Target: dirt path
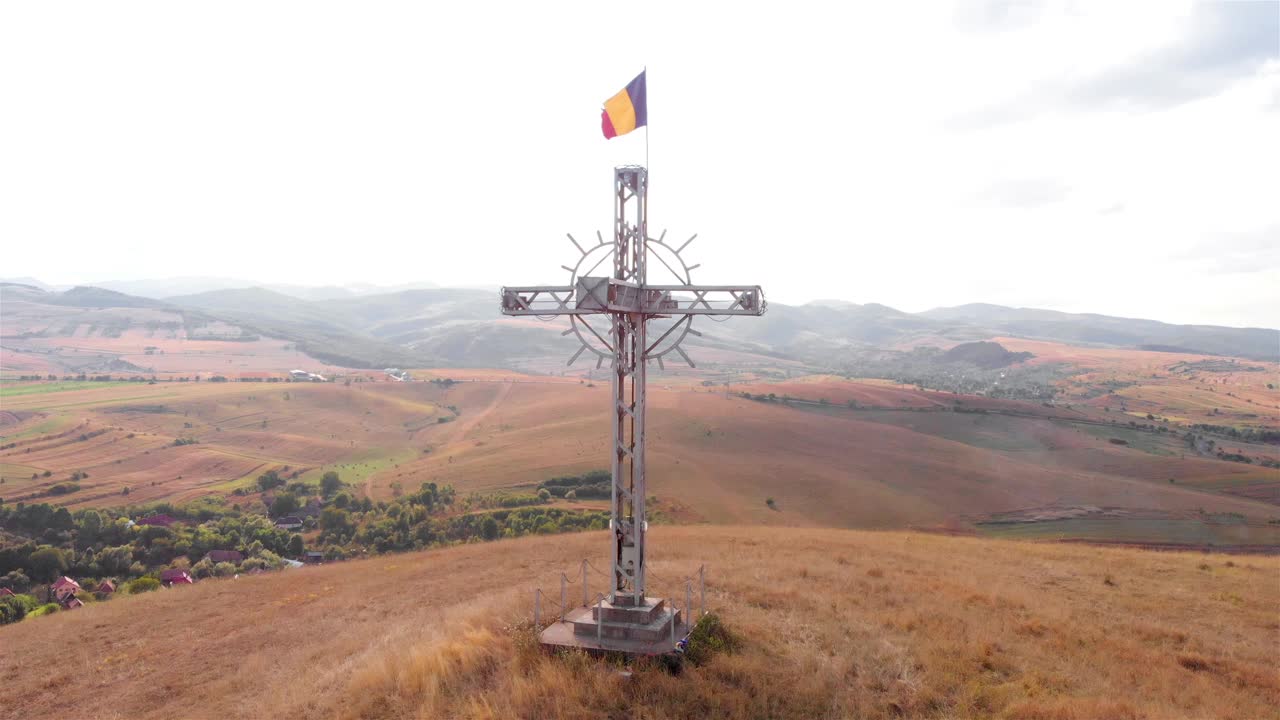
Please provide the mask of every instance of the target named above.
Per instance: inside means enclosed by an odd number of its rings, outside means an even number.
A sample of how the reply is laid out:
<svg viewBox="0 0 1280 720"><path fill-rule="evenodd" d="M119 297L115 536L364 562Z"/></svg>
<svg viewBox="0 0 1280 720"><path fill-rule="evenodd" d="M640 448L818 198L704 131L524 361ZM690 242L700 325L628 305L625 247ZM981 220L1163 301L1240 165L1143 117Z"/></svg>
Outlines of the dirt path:
<svg viewBox="0 0 1280 720"><path fill-rule="evenodd" d="M478 413L461 416L463 420L455 421L445 434L447 438L444 442L446 446L460 441L483 420L491 414L508 396L511 390L512 384L503 384L500 389L488 405Z"/></svg>
<svg viewBox="0 0 1280 720"><path fill-rule="evenodd" d="M510 393L511 389L511 383L503 383L498 391L489 403L479 412L457 416L459 419L447 424L439 438L440 450L444 451L450 446L460 443L465 437L496 409L500 406ZM374 487L375 481L382 471L371 473L360 486L364 497L374 497Z"/></svg>

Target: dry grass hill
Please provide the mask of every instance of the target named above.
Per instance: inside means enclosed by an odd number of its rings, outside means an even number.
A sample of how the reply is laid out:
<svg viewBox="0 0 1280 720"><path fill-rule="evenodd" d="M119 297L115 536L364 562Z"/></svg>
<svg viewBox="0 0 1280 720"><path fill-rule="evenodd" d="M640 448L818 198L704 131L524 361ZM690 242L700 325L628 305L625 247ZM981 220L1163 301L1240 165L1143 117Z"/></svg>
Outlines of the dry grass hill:
<svg viewBox="0 0 1280 720"><path fill-rule="evenodd" d="M606 541L602 533L519 539L228 579L123 598L0 628L0 717L187 718L802 718L993 717L1032 720L1280 718L1280 682L1274 649L1280 645L1280 559L1026 543L911 533L745 527L662 527L653 532L656 590L683 600L678 579L708 564L709 604L737 640L737 647L675 677L655 666L639 663L627 677L617 666L582 656L550 657L537 650L530 625L533 590L540 585L558 599L558 574L598 555Z"/></svg>
<svg viewBox="0 0 1280 720"><path fill-rule="evenodd" d="M656 386L651 392L650 485L669 521L842 527L971 529L996 515L1069 512L1032 527L1047 536L1225 545L1280 545L1279 479L1273 469L1194 456L1176 439L1104 425L1105 414L816 377L810 381L740 386L749 391L788 393L811 402L761 402L697 385ZM16 386L5 399L6 421L0 458L5 501L54 502L76 508L187 500L251 489L256 476L272 468L314 479L330 468L375 500L430 482L453 485L461 492L527 491L552 476L597 469L607 455L604 418L606 388L568 380L476 373L472 381L456 383L200 383L40 384ZM77 471L87 473L73 494L49 494ZM1009 530L1008 524L981 526L992 532ZM1110 442L1116 435L1130 438L1124 446Z"/></svg>
<svg viewBox="0 0 1280 720"><path fill-rule="evenodd" d="M901 529L910 527L1031 533L1036 536L1215 545L1280 545L1280 478L1273 469L1196 455L1178 438L1111 425L1097 408L1068 409L915 390L905 387L818 377L789 382L739 385L734 391L785 393L808 401L763 402L699 385L657 385L651 390L650 485L668 521ZM331 468L362 492L381 500L428 482L453 485L461 492L526 492L547 478L599 468L606 457L605 388L571 380L484 372L451 386L432 383L41 383L5 387L0 495L8 502L52 502L77 508L188 500L252 490L254 478L270 468L314 479ZM76 472L87 473L72 494L50 494Z"/></svg>

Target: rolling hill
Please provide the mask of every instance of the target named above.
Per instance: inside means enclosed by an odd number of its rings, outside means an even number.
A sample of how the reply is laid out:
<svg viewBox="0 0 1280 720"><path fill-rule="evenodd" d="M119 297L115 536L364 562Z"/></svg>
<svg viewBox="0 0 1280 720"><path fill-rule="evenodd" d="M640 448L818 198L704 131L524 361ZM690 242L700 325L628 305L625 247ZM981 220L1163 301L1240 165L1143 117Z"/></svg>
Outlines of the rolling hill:
<svg viewBox="0 0 1280 720"><path fill-rule="evenodd" d="M598 559L607 539L603 532L525 538L201 582L193 586L122 597L0 628L0 717L189 718L327 717L332 718L814 718L997 717L1037 720L1124 718L1274 718L1280 701L1274 654L1280 635L1275 616L1277 560L985 540L934 535L752 527L655 527L651 582L654 593L685 605L683 578L707 565L707 605L730 635L730 649L687 664L678 678L652 663L635 663L623 675L617 665L580 655L552 656L538 650L531 621L534 589L544 589L544 622L554 617L561 571L573 575L583 558ZM589 573L589 591L601 590L604 580ZM57 662L32 662L57 648ZM580 588L570 585L570 604L580 602Z"/></svg>
<svg viewBox="0 0 1280 720"><path fill-rule="evenodd" d="M1046 310L1008 307L986 304L969 304L960 306L930 310L918 315L935 321L981 327L1006 335L1059 342L1189 353L1225 355L1267 361L1280 360L1280 331L1260 328L1232 328L1197 325L1174 325L1151 320L1123 318L1094 314L1075 314Z"/></svg>
<svg viewBox="0 0 1280 720"><path fill-rule="evenodd" d="M558 335L563 325L500 317L492 291L457 289L411 289L382 293L359 293L320 288L290 290L291 295L265 288L226 288L156 300L92 288L76 288L60 293L14 284L0 285L0 300L22 303L23 314L56 314L52 307L67 306L102 309L146 308L181 315L188 328L216 322L241 328L241 333L294 341L313 357L333 364L367 368L398 366L542 367L559 363L576 349L576 340ZM767 315L749 322L704 323L705 337L690 340L691 347L736 354L740 363L799 362L810 368L830 368L869 358L898 362L900 351L922 346L945 347L1002 336L1096 346L1222 355L1274 361L1280 353L1280 330L1173 325L1152 321L983 305L967 305L912 314L875 304L823 301L795 307L773 302ZM5 336L21 335L25 324L15 320L19 328L5 330ZM45 323L38 332L57 335L58 329Z"/></svg>
<svg viewBox="0 0 1280 720"><path fill-rule="evenodd" d="M1104 411L1059 408L815 377L812 382L744 384L741 391L798 398L793 401L764 402L699 386L656 386L650 390L649 490L671 521L900 529L919 528L1214 546L1280 546L1280 480L1272 469L1189 453L1182 439L1110 423ZM199 383L30 385L31 392L6 395L3 406L15 416L1 428L0 466L6 502L52 502L78 509L227 495L269 469L297 473L311 482L330 469L373 499L389 499L428 482L453 485L461 493L529 493L548 478L599 469L607 458L607 389L576 382L489 371L457 383ZM74 493L53 496L50 489L76 472L88 473ZM466 370L440 373L466 379Z"/></svg>

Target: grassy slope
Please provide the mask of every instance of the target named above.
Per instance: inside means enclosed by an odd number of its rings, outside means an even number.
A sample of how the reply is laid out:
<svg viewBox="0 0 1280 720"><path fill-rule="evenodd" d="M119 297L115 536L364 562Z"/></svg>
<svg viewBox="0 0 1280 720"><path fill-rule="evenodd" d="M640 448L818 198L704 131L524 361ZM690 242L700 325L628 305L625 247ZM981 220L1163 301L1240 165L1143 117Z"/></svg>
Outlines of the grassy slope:
<svg viewBox="0 0 1280 720"><path fill-rule="evenodd" d="M556 593L558 573L601 551L603 533L506 541L227 580L98 604L0 629L0 717L90 716L99 718L240 717L757 717L790 718L892 717L1131 718L1277 718L1280 694L1273 649L1280 643L1278 559L1170 553L863 531L727 527L656 528L652 572L665 595L677 590L670 582L709 563L709 604L743 640L741 649L676 678L644 667L629 681L594 660L543 657L529 643L528 619L534 586ZM58 663L31 662L56 647Z"/></svg>

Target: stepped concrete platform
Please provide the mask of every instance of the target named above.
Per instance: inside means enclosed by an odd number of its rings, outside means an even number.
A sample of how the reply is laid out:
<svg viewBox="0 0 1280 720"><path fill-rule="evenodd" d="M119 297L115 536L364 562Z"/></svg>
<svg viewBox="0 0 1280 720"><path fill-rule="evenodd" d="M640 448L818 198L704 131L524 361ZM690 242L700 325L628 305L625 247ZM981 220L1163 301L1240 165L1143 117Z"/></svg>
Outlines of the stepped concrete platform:
<svg viewBox="0 0 1280 720"><path fill-rule="evenodd" d="M554 623L542 631L540 638L542 645L554 648L575 648L597 652L620 652L630 654L659 655L673 652L677 642L687 636L691 628L679 608L668 607L663 599L646 598L639 605L620 599L617 604L604 601L599 606L579 607L567 612L563 620Z"/></svg>

